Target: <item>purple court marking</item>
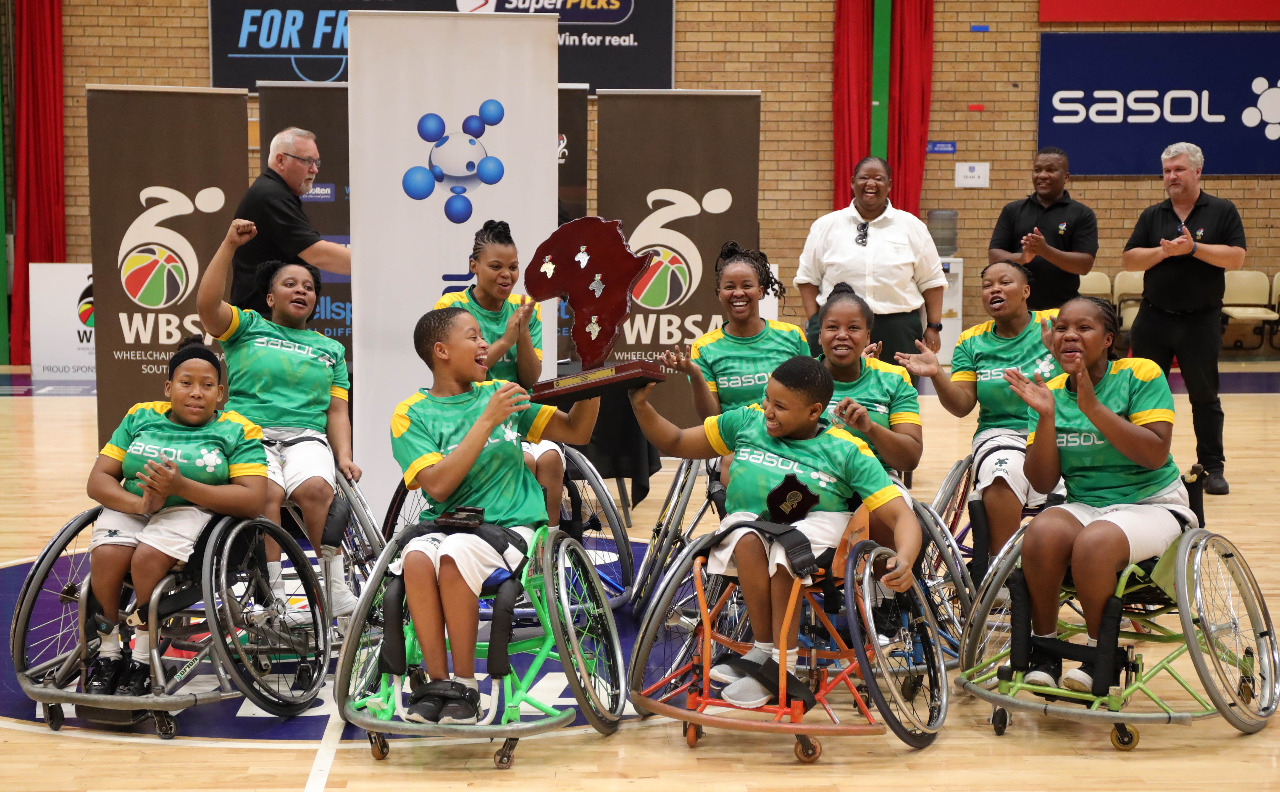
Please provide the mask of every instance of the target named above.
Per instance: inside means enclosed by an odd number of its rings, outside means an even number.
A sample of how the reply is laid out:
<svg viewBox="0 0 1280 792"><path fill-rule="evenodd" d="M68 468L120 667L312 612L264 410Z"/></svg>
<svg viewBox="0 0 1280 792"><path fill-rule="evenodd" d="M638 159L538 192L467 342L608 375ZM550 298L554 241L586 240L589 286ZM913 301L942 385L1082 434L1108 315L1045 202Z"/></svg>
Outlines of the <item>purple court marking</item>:
<svg viewBox="0 0 1280 792"><path fill-rule="evenodd" d="M9 396L25 397L36 396L94 396L97 392L95 380L32 380L31 374L0 374L0 397Z"/></svg>

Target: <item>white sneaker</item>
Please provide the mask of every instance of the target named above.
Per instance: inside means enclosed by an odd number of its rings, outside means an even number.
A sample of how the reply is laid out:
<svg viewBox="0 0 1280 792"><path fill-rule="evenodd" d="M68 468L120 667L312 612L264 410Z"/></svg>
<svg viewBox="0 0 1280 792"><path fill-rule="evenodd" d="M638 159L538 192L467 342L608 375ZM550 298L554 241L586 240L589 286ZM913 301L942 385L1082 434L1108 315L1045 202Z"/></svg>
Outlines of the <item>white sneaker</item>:
<svg viewBox="0 0 1280 792"><path fill-rule="evenodd" d="M1084 663L1080 667L1067 671L1062 678L1062 683L1065 688L1078 692L1091 693L1093 684L1093 663Z"/></svg>
<svg viewBox="0 0 1280 792"><path fill-rule="evenodd" d="M730 684L746 677L746 673L727 663L713 665L709 672L710 679L723 684ZM747 653L743 655L743 659L757 663L762 663L771 658L770 651L753 647Z"/></svg>
<svg viewBox="0 0 1280 792"><path fill-rule="evenodd" d="M331 548L325 547L322 551L322 583L328 587L332 601L332 617L348 616L352 614L358 602L358 598L354 595L345 578L344 562L341 554Z"/></svg>
<svg viewBox="0 0 1280 792"><path fill-rule="evenodd" d="M332 604L333 616L336 618L347 617L352 615L358 603L358 599L350 589L345 584L341 586L332 588Z"/></svg>
<svg viewBox="0 0 1280 792"><path fill-rule="evenodd" d="M757 708L763 706L773 699L774 695L757 680L753 677L745 676L722 689L722 695L724 701L735 706L743 708Z"/></svg>

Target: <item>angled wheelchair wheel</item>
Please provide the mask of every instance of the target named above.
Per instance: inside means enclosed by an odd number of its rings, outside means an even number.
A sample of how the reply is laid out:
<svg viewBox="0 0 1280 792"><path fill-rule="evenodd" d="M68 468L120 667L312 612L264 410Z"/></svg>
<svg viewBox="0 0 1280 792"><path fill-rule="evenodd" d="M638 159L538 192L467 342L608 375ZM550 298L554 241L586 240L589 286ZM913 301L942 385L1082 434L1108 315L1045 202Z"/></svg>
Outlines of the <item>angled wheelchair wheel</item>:
<svg viewBox="0 0 1280 792"><path fill-rule="evenodd" d="M82 636L79 607L82 594L89 585L90 559L88 548L94 523L102 511L100 506L77 515L65 524L40 554L28 573L17 598L10 634L10 645L14 671L20 675L26 675L32 683L62 688L72 683L79 675L84 658L87 636Z"/></svg>
<svg viewBox="0 0 1280 792"><path fill-rule="evenodd" d="M931 505L934 512L939 516L946 531L954 537L959 536L964 518L965 504L971 484L971 476L972 454L953 464L946 475Z"/></svg>
<svg viewBox="0 0 1280 792"><path fill-rule="evenodd" d="M916 579L908 592L892 595L876 605L877 569L894 556L893 552L870 541L861 541L850 555L846 569L845 605L860 672L870 695L886 724L903 742L914 748L923 748L934 741L946 718L949 697L941 641L931 608Z"/></svg>
<svg viewBox="0 0 1280 792"><path fill-rule="evenodd" d="M350 507L350 516L340 544L348 580L353 592L358 596L367 584L372 568L385 544L380 528L374 521L374 515L357 484L346 480L345 476L340 474L336 476L338 491L336 495L346 501Z"/></svg>
<svg viewBox="0 0 1280 792"><path fill-rule="evenodd" d="M989 689L997 685L996 674L998 668L1008 662L1011 643L1011 606L1005 581L1020 562L1020 546L1026 527L1022 526L1004 546L994 560L984 581L978 588L973 607L965 624L961 649L960 668L967 678Z"/></svg>
<svg viewBox="0 0 1280 792"><path fill-rule="evenodd" d="M679 707L683 706L685 692L701 685L703 626L694 577L695 559L706 558L714 539L713 533L693 541L668 569L641 624L628 669L628 690L653 700ZM736 586L726 595L731 579L707 573L704 565L699 573L709 607L713 607L723 599L723 604L712 624L713 631L729 639L750 644L752 637L745 605ZM637 705L636 710L643 716L652 714Z"/></svg>
<svg viewBox="0 0 1280 792"><path fill-rule="evenodd" d="M607 735L616 731L626 703L624 686L625 667L617 630L605 588L598 575L591 556L577 540L561 531L553 531L544 547L543 564L544 580L547 587L547 609L560 660L570 688L587 720L599 732Z"/></svg>
<svg viewBox="0 0 1280 792"><path fill-rule="evenodd" d="M569 527L564 520L566 515L576 525L581 525L582 534L579 540L592 562L608 595L611 606L616 608L629 600L635 584L634 560L625 525L607 486L596 469L586 457L572 447L564 446L565 462L565 483L562 499L561 528Z"/></svg>
<svg viewBox="0 0 1280 792"><path fill-rule="evenodd" d="M401 530L419 523L421 514L425 509L427 504L425 496L421 489L408 490L402 478L400 479L390 501L384 516L381 531L384 543L389 542Z"/></svg>
<svg viewBox="0 0 1280 792"><path fill-rule="evenodd" d="M392 540L379 556L371 572L371 584L362 591L351 621L349 632L341 648L334 686L334 699L340 716L346 719L345 708L348 702L358 709L365 709L377 716L389 719L393 713L396 702L390 692L383 688L380 655L384 639L386 597L389 579L386 568L399 556L402 546L398 540Z"/></svg>
<svg viewBox="0 0 1280 792"><path fill-rule="evenodd" d="M213 653L234 684L249 700L264 710L278 716L293 716L307 709L322 688L329 664L330 650L328 623L322 590L310 562L296 542L285 530L262 518L242 521L224 520L213 529L204 558L202 582ZM307 601L303 624L293 625L287 623L283 606L275 601L268 582L264 541L269 536L281 546L282 560L293 566Z"/></svg>
<svg viewBox="0 0 1280 792"><path fill-rule="evenodd" d="M1199 528L1180 538L1175 581L1180 617L1190 656L1205 690L1223 718L1242 733L1258 732L1275 711L1280 690L1280 660L1273 625L1255 577L1237 548L1227 538Z"/></svg>
<svg viewBox="0 0 1280 792"><path fill-rule="evenodd" d="M647 611L668 568L684 547L684 540L686 516L697 482L697 461L682 460L677 468L645 553L632 600L633 612L642 615Z"/></svg>
<svg viewBox="0 0 1280 792"><path fill-rule="evenodd" d="M972 586L967 567L960 561L959 550L954 544L954 539L941 525L937 514L929 507L916 500L913 505L916 515L924 533L918 579L931 608L939 629L942 650L950 668L957 664L965 621L972 607Z"/></svg>

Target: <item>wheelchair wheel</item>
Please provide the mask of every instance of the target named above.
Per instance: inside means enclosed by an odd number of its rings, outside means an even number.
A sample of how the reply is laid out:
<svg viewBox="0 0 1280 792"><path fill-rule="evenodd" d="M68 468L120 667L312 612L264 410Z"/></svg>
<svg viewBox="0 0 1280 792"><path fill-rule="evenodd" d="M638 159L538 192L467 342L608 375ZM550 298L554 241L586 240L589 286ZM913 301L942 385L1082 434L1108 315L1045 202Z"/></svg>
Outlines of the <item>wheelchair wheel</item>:
<svg viewBox="0 0 1280 792"><path fill-rule="evenodd" d="M348 581L354 594L358 596L367 584L373 566L385 543L380 530L373 522L373 513L356 484L347 480L340 473L336 478L338 491L335 497L343 498L350 506L350 517L340 544L344 558Z"/></svg>
<svg viewBox="0 0 1280 792"><path fill-rule="evenodd" d="M1209 697L1223 717L1240 732L1253 733L1262 729L1276 708L1280 685L1276 675L1280 662L1273 625L1254 576L1237 548L1226 538L1198 528L1180 538L1175 584L1182 626L1192 661Z"/></svg>
<svg viewBox="0 0 1280 792"><path fill-rule="evenodd" d="M394 707L395 701L388 702L381 697L382 669L379 662L384 636L384 607L388 581L387 568L399 555L403 548L399 540L392 539L374 564L370 579L374 583L362 591L352 618L348 635L341 648L334 687L334 700L341 717L348 701L360 702L376 715L392 716L385 707Z"/></svg>
<svg viewBox="0 0 1280 792"><path fill-rule="evenodd" d="M421 489L409 490L401 478L390 501L382 523L383 542L389 542L403 528L418 524L421 513L425 510L427 504L426 499Z"/></svg>
<svg viewBox="0 0 1280 792"><path fill-rule="evenodd" d="M953 464L945 477L930 507L939 516L946 531L954 537L958 537L964 517L965 504L971 484L970 480L972 455L969 455Z"/></svg>
<svg viewBox="0 0 1280 792"><path fill-rule="evenodd" d="M699 604L693 579L695 559L706 559L715 535L707 534L691 543L670 568L657 590L652 605L645 614L631 658L628 673L628 690L651 699L676 706L683 705L683 694L692 687L700 685L702 665L698 655L701 650L703 631ZM713 623L714 631L732 640L751 643L752 637L745 606L736 587ZM700 574L709 606L719 601L731 581L725 577L708 574L703 566ZM651 714L637 705L636 710L643 716Z"/></svg>
<svg viewBox="0 0 1280 792"><path fill-rule="evenodd" d="M33 683L62 688L72 683L80 673L86 644L81 635L79 603L83 589L89 585L90 558L88 548L93 526L101 511L99 506L78 515L65 524L41 553L25 578L18 596L10 633L10 644L14 672L27 675Z"/></svg>
<svg viewBox="0 0 1280 792"><path fill-rule="evenodd" d="M966 566L959 561L959 552L950 534L941 526L938 516L925 504L915 500L914 510L924 533L919 570L919 582L928 600L939 629L942 650L949 666L953 667L958 659L965 621L972 607L972 586Z"/></svg>
<svg viewBox="0 0 1280 792"><path fill-rule="evenodd" d="M284 717L295 715L307 709L323 685L330 658L330 638L322 591L312 566L295 540L282 528L261 518L243 521L224 520L213 530L204 559L202 582L213 653L237 688L252 702L271 714ZM274 538L299 577L307 600L306 624L290 627L272 594L267 577L264 538Z"/></svg>
<svg viewBox="0 0 1280 792"><path fill-rule="evenodd" d="M904 742L914 748L923 748L934 741L946 718L948 698L944 659L937 624L918 581L913 581L912 589L874 606L877 587L876 566L894 557L893 552L870 541L862 541L854 548L846 567L845 605L861 676L885 724ZM882 646L881 635L890 639Z"/></svg>
<svg viewBox="0 0 1280 792"><path fill-rule="evenodd" d="M616 731L626 703L623 681L625 671L620 642L605 588L601 582L589 553L572 537L560 531L554 531L543 548L543 568L549 618L557 649L570 688L588 722L603 735Z"/></svg>
<svg viewBox="0 0 1280 792"><path fill-rule="evenodd" d="M697 461L682 460L675 474L644 556L632 599L633 613L643 615L651 603L669 565L684 547L685 516L697 482Z"/></svg>
<svg viewBox="0 0 1280 792"><path fill-rule="evenodd" d="M585 456L569 446L564 446L565 462L565 484L562 497L562 512L566 511L569 519L582 525L582 534L579 539L597 572L608 596L611 607L617 607L630 599L635 583L634 559L625 526L607 486L595 468ZM562 513L562 527L568 527L563 520L566 515Z"/></svg>

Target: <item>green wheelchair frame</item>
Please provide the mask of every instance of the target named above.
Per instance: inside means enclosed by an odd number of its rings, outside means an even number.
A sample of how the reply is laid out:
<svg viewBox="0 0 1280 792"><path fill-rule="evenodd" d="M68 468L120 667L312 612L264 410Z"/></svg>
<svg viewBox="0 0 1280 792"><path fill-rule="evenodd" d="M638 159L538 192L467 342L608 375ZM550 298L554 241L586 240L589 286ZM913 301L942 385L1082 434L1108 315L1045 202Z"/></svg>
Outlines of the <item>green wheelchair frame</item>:
<svg viewBox="0 0 1280 792"><path fill-rule="evenodd" d="M373 756L381 760L390 753L386 734L505 739L493 758L499 769L510 768L518 739L567 726L576 719L577 710L556 708L534 697L533 688L541 680L547 659L561 663L570 688L588 722L603 735L611 734L618 726L626 702L623 686L625 672L619 639L606 592L584 547L568 534L543 527L536 531L518 578L524 591L521 609L533 608L537 621L517 619L506 647L507 656L532 656L523 674L513 667L501 679L491 678L490 705L476 725L420 724L404 720L403 676L385 671L380 664L388 569L411 539L432 531L432 525L409 527L389 541L369 578L374 582L362 594L352 621L351 636L343 646L334 696L342 719L367 731ZM406 607L403 612L405 663L411 680L425 681L421 674L422 653ZM477 642L476 658L488 661L495 648L488 639ZM522 706L532 706L542 717L522 721ZM492 621L481 621L481 629L502 630ZM482 599L494 596L485 590Z"/></svg>

